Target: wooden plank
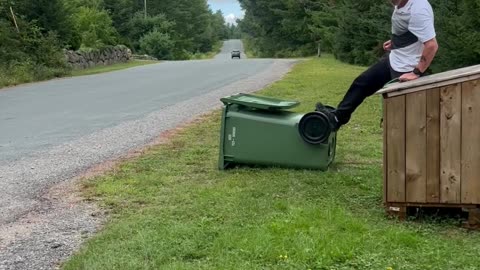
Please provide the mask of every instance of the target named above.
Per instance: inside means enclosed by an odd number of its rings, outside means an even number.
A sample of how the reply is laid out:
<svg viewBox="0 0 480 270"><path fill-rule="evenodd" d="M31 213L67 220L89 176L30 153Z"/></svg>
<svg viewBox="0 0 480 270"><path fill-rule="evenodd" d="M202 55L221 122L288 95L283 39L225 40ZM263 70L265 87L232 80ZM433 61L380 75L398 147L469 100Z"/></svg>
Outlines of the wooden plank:
<svg viewBox="0 0 480 270"><path fill-rule="evenodd" d="M461 84L457 84L441 88L440 99L441 97L441 105L440 109L441 113L440 123L441 131L440 138L441 136L441 178L441 192L440 201L444 203L461 203L461 116Z"/></svg>
<svg viewBox="0 0 480 270"><path fill-rule="evenodd" d="M436 203L440 202L440 88L428 90L427 93L427 143L427 179L426 192L427 202L432 203Z"/></svg>
<svg viewBox="0 0 480 270"><path fill-rule="evenodd" d="M427 149L426 140L426 92L424 91L406 95L406 202L426 202L426 186L427 166L426 153Z"/></svg>
<svg viewBox="0 0 480 270"><path fill-rule="evenodd" d="M480 127L479 123L480 117L480 80L462 83L462 166L461 175L462 179L461 188L462 203L480 204Z"/></svg>
<svg viewBox="0 0 480 270"><path fill-rule="evenodd" d="M465 209L478 208L477 205L467 204L456 204L436 203L411 203L407 202L403 203L398 202L394 203L388 203L387 202L386 207L398 207L400 206L426 208L430 207L439 208L454 208Z"/></svg>
<svg viewBox="0 0 480 270"><path fill-rule="evenodd" d="M405 122L405 96L398 97L386 99L387 113L386 127L387 129L387 149L388 147L387 156L387 178L388 182L387 187L387 202L405 202Z"/></svg>
<svg viewBox="0 0 480 270"><path fill-rule="evenodd" d="M387 105L387 101L383 98L383 202L386 203L387 201L387 190L388 180L387 153L388 153L387 140L388 136L387 135L387 119L388 121L387 113L387 109L388 109Z"/></svg>
<svg viewBox="0 0 480 270"><path fill-rule="evenodd" d="M441 82L464 78L480 74L480 65L471 66L452 70L426 76L413 81L399 83L395 83L388 86L378 92L380 94L409 89L421 86L431 85L435 83L439 83Z"/></svg>
<svg viewBox="0 0 480 270"><path fill-rule="evenodd" d="M409 87L406 86L407 83L403 83L406 85L402 85L402 87L394 91L388 91L384 89L380 90L377 94L384 94L388 97L393 97L426 90L434 88L439 88L441 87L468 81L480 79L480 74L474 74L476 75L472 75L458 78L445 81L431 83L426 85L415 86Z"/></svg>

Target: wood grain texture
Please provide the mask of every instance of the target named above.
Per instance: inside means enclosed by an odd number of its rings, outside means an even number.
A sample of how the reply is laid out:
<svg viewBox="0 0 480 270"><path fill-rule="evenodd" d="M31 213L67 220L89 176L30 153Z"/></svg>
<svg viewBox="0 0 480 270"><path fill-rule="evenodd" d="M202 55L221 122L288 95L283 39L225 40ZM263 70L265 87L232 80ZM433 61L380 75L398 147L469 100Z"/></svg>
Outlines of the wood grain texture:
<svg viewBox="0 0 480 270"><path fill-rule="evenodd" d="M480 204L480 80L462 83L462 152L461 185L461 197L462 203Z"/></svg>
<svg viewBox="0 0 480 270"><path fill-rule="evenodd" d="M438 84L443 83L448 81L461 80L461 82L472 80L473 76L477 76L480 75L480 65L472 66L456 69L430 75L412 81L406 82L401 82L392 84L384 88L376 93L381 94L395 92L412 89L417 89L421 87L431 88L440 87Z"/></svg>
<svg viewBox="0 0 480 270"><path fill-rule="evenodd" d="M441 116L440 120L441 132L440 138L441 146L441 156L440 160L441 168L441 194L440 201L444 203L461 203L461 112L462 114L461 103L462 99L461 94L461 84L456 84L450 86L442 87L440 95L441 101Z"/></svg>
<svg viewBox="0 0 480 270"><path fill-rule="evenodd" d="M388 147L387 156L387 169L388 167L387 176L388 180L387 191L387 198L388 202L405 202L405 119L405 96L401 96L399 97L386 99L387 113L387 149Z"/></svg>
<svg viewBox="0 0 480 270"><path fill-rule="evenodd" d="M466 81L475 80L480 79L480 74L476 74L474 75L466 76L453 79L444 81L436 82L429 84L413 87L407 87L403 84L400 89L395 90L387 92L384 92L387 90L382 90L381 92L377 92L377 93L382 94L386 94L387 97L393 97L401 95L409 94L410 93L428 90L434 88L438 88L455 84L462 83Z"/></svg>
<svg viewBox="0 0 480 270"><path fill-rule="evenodd" d="M427 129L427 174L426 197L428 203L436 203L440 202L440 88L428 90L427 93L427 117L426 121Z"/></svg>
<svg viewBox="0 0 480 270"><path fill-rule="evenodd" d="M424 91L406 95L406 202L426 202L426 189L427 167L427 162L426 125L426 92Z"/></svg>
<svg viewBox="0 0 480 270"><path fill-rule="evenodd" d="M386 203L387 201L387 196L388 176L387 155L388 151L387 142L388 137L387 130L387 122L388 118L387 113L387 102L384 98L383 101L383 202Z"/></svg>

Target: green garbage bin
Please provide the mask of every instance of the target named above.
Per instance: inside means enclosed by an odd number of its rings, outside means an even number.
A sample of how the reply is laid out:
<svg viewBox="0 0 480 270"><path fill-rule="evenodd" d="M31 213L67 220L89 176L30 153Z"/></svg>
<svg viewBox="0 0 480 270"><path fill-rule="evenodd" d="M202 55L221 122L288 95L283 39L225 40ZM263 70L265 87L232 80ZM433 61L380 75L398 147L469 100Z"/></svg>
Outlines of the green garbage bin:
<svg viewBox="0 0 480 270"><path fill-rule="evenodd" d="M334 160L336 147L336 133L331 126L327 116L320 112L312 112L305 114L297 113L287 110L300 105L295 101L283 100L246 94L238 94L220 99L224 104L222 117L219 165L220 170L228 169L236 165L257 165L306 169L313 169L326 171Z"/></svg>

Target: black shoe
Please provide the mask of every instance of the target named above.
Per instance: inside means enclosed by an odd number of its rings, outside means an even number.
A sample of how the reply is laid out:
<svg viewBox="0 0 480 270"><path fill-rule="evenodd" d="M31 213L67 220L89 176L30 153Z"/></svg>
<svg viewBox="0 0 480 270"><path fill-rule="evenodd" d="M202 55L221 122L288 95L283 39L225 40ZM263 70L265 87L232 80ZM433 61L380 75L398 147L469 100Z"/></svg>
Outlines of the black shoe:
<svg viewBox="0 0 480 270"><path fill-rule="evenodd" d="M335 114L335 108L327 105L324 105L320 102L316 104L316 111L324 113L328 118L333 130L335 131L335 132L339 130L340 126L341 126L337 117Z"/></svg>

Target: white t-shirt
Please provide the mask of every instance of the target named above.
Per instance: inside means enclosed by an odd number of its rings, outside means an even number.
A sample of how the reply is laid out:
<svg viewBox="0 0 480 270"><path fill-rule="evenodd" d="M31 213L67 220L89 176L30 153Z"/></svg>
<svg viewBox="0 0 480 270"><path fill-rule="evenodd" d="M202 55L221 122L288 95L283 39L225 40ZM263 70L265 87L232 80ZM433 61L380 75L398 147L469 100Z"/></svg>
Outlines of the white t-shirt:
<svg viewBox="0 0 480 270"><path fill-rule="evenodd" d="M409 31L417 37L418 41L415 43L406 47L392 50L390 54L390 63L393 69L398 72L411 72L418 64L422 55L424 46L423 43L436 37L434 25L434 16L432 8L428 0L409 0L405 6L401 8L395 7L392 17L392 33L398 35L404 34L405 32Z"/></svg>

